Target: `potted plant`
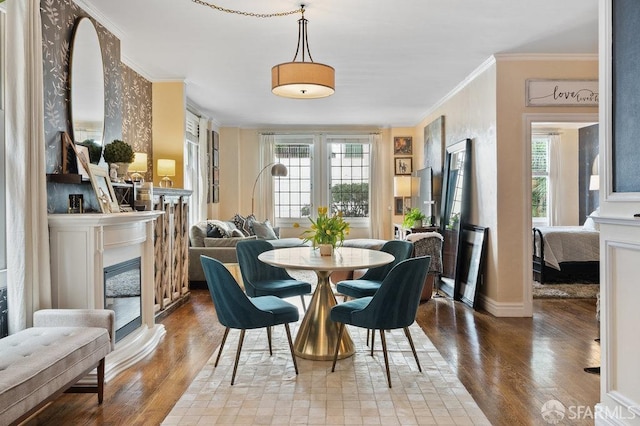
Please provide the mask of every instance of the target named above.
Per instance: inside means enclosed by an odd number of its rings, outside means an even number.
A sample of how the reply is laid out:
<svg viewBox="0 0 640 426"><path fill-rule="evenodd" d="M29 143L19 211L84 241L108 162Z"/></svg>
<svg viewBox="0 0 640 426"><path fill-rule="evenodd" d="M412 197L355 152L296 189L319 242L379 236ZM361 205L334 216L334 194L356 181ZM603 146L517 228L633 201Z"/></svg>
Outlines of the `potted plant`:
<svg viewBox="0 0 640 426"><path fill-rule="evenodd" d="M305 242L312 241L314 247L319 247L321 255L331 255L333 250L338 244L342 244L345 238L349 233L349 224L344 221L341 210L329 217L327 207L318 207L318 217L315 221L309 217L311 228L305 231L301 236Z"/></svg>
<svg viewBox="0 0 640 426"><path fill-rule="evenodd" d="M111 169L113 164L117 165L117 173L118 177L126 176L128 170L129 164L133 162L134 158L134 152L131 146L124 141L115 139L104 147L103 158L109 164Z"/></svg>
<svg viewBox="0 0 640 426"><path fill-rule="evenodd" d="M426 219L426 215L417 208L412 208L406 215L403 222L403 226L408 229L413 228L417 228L422 227L422 220Z"/></svg>

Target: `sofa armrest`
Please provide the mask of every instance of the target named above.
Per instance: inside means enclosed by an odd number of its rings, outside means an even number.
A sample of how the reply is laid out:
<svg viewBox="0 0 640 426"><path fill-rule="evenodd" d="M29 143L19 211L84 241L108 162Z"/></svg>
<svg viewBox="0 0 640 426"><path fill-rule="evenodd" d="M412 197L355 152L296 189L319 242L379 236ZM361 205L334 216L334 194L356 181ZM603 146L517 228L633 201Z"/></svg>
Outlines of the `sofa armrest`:
<svg viewBox="0 0 640 426"><path fill-rule="evenodd" d="M94 327L105 328L109 333L111 341L111 350L115 350L115 313L113 310L101 309L45 309L34 312L33 317L33 323L34 327Z"/></svg>

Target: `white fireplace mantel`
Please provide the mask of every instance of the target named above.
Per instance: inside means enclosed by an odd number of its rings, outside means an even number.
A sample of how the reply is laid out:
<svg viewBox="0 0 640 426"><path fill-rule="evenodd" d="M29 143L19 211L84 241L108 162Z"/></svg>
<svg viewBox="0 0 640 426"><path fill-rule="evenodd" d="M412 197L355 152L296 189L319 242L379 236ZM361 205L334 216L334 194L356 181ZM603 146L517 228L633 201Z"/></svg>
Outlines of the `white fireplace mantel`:
<svg viewBox="0 0 640 426"><path fill-rule="evenodd" d="M154 305L154 221L163 214L161 210L110 214L52 214L48 216L50 235L52 294L53 308L104 309L104 268L122 262L139 257L141 261L141 285L142 325L118 342L114 351L106 357L105 380L110 379L154 350L162 336L166 333L163 325L155 324Z"/></svg>

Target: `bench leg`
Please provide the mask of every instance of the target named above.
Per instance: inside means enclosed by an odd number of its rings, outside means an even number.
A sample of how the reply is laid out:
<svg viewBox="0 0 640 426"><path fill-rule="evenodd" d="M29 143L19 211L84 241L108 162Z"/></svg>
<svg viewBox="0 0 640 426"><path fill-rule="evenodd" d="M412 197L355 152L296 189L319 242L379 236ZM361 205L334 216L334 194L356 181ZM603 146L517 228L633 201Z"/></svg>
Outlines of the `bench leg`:
<svg viewBox="0 0 640 426"><path fill-rule="evenodd" d="M105 364L105 360L104 358L100 360L100 361L97 368L97 379L98 381L97 386L98 400L99 404L102 404L103 400L104 380Z"/></svg>

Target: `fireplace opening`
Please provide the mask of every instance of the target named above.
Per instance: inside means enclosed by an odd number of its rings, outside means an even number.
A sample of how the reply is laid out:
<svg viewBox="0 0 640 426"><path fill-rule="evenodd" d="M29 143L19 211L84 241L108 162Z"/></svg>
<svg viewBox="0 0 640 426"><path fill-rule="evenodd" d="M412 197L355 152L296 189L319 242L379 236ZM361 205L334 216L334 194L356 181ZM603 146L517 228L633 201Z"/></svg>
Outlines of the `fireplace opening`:
<svg viewBox="0 0 640 426"><path fill-rule="evenodd" d="M105 308L115 311L116 342L140 327L142 323L141 310L141 258L139 257L104 268L104 280Z"/></svg>

